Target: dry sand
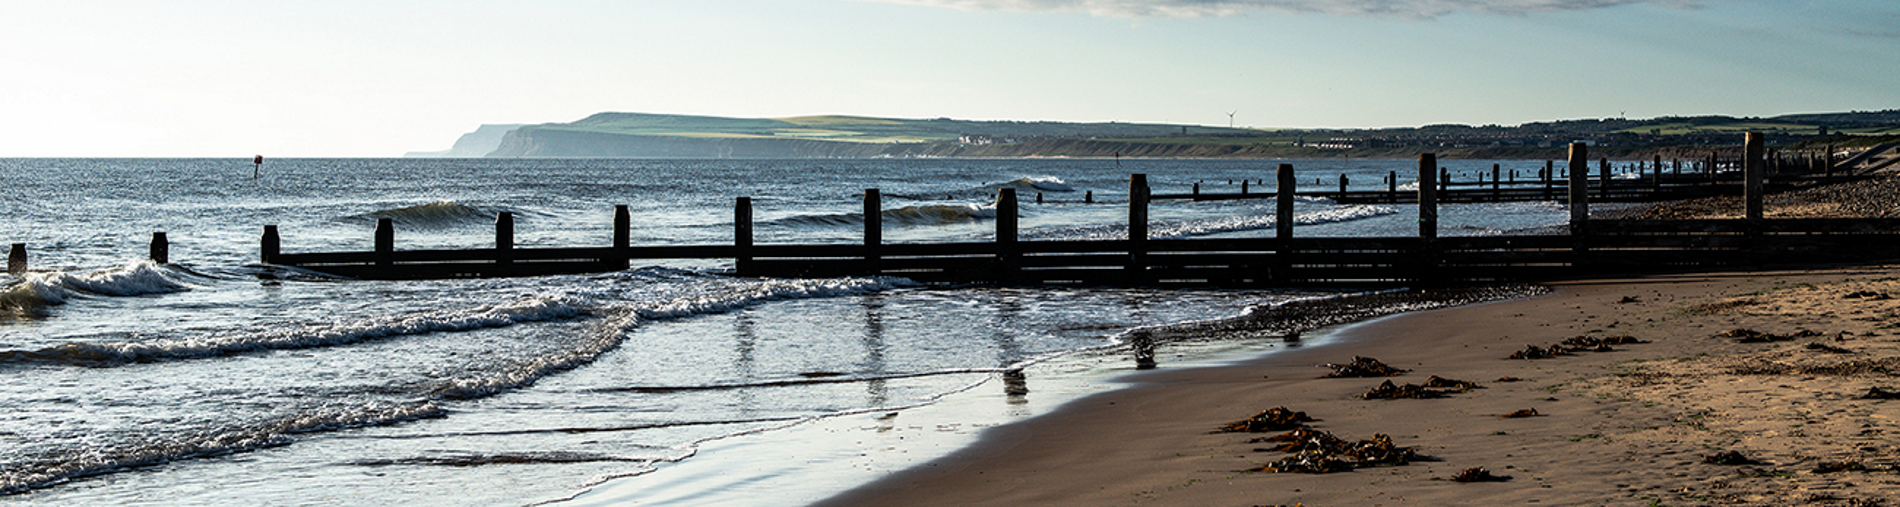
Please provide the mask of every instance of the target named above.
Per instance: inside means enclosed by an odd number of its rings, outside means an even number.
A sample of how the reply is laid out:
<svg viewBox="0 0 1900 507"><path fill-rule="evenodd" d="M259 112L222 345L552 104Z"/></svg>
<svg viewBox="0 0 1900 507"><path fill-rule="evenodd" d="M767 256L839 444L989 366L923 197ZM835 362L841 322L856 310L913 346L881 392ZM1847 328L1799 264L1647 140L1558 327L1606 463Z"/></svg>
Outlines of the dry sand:
<svg viewBox="0 0 1900 507"><path fill-rule="evenodd" d="M1900 401L1860 399L1871 387L1900 388L1900 301L1867 294L1900 294L1900 267L1883 266L1792 272L1695 274L1553 284L1549 296L1401 315L1345 327L1330 345L1301 348L1230 366L1144 372L1135 377L1135 387L1086 397L1048 415L991 429L976 446L834 498L820 505L1296 505L1900 505ZM1353 441L1384 434L1426 458L1406 465L1370 467L1330 474L1249 472L1286 456L1252 440L1275 433L1214 433L1214 429L1279 405L1310 415L1310 427ZM1348 361L1366 355L1411 372L1390 380L1418 384L1433 375L1479 383L1483 387L1434 399L1365 400L1357 397L1384 378L1319 378L1330 370L1315 365ZM1505 358L1531 345L1547 346L1575 336L1626 335L1648 342L1533 361ZM1745 343L1717 334L1739 328L1796 337L1788 341ZM1471 484L1444 480L1474 466L1509 479ZM1729 450L1760 463L1744 465L1708 464L1705 458ZM1499 414L1534 408L1538 417L1502 418Z"/></svg>

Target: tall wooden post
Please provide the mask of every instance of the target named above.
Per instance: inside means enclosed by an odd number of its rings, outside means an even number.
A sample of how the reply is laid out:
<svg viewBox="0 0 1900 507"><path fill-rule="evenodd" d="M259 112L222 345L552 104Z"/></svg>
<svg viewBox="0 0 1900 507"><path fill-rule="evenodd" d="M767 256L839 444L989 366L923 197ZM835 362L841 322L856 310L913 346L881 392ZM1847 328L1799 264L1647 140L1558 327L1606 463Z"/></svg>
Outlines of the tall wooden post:
<svg viewBox="0 0 1900 507"><path fill-rule="evenodd" d="M866 252L865 261L876 261L880 259L878 248L881 244L882 221L881 216L881 195L878 189L873 188L864 190L863 219L864 223L863 240ZM874 266L872 271L877 271Z"/></svg>
<svg viewBox="0 0 1900 507"><path fill-rule="evenodd" d="M1397 201L1397 182L1396 171L1389 171L1387 183L1388 187L1388 191L1387 198L1388 204L1395 204Z"/></svg>
<svg viewBox="0 0 1900 507"><path fill-rule="evenodd" d="M1745 218L1749 220L1760 220L1763 216L1763 181L1766 171L1764 134L1757 132L1747 132L1745 136L1744 156L1745 202Z"/></svg>
<svg viewBox="0 0 1900 507"><path fill-rule="evenodd" d="M1018 204L1015 188L1001 188L997 198L995 232L998 261L997 283L1011 286L1016 282L1017 262L1020 255L1018 240Z"/></svg>
<svg viewBox="0 0 1900 507"><path fill-rule="evenodd" d="M265 264L274 264L281 251L280 248L280 236L276 225L265 225L260 243L260 261Z"/></svg>
<svg viewBox="0 0 1900 507"><path fill-rule="evenodd" d="M502 211L497 214L495 225L495 247L497 264L511 264L513 259L514 233L514 222L512 212Z"/></svg>
<svg viewBox="0 0 1900 507"><path fill-rule="evenodd" d="M1491 174L1492 200L1497 201L1501 200L1501 169L1500 164L1494 163Z"/></svg>
<svg viewBox="0 0 1900 507"><path fill-rule="evenodd" d="M1437 167L1435 153L1425 153L1418 156L1419 187L1418 193L1419 237L1429 240L1437 237L1437 223L1438 219L1437 206L1438 190L1443 182L1436 181L1442 171Z"/></svg>
<svg viewBox="0 0 1900 507"><path fill-rule="evenodd" d="M1085 197L1084 202L1089 204L1093 204L1092 190L1087 190L1089 191L1085 191Z"/></svg>
<svg viewBox="0 0 1900 507"><path fill-rule="evenodd" d="M1570 233L1579 250L1583 249L1581 239L1587 235L1587 222L1589 213L1587 185L1588 165L1588 152L1587 145L1583 143L1572 143L1569 148L1569 175L1568 204L1570 208Z"/></svg>
<svg viewBox="0 0 1900 507"><path fill-rule="evenodd" d="M169 264L169 244L167 236L165 232L154 232L150 243L149 252L151 261L159 265Z"/></svg>
<svg viewBox="0 0 1900 507"><path fill-rule="evenodd" d="M1546 160L1546 166L1541 175L1544 190L1542 198L1547 200L1551 199L1554 187L1555 170L1554 166L1554 162L1550 160Z"/></svg>
<svg viewBox="0 0 1900 507"><path fill-rule="evenodd" d="M1347 175L1343 174L1339 174L1338 190L1335 199L1342 199L1345 197L1349 183L1349 179Z"/></svg>
<svg viewBox="0 0 1900 507"><path fill-rule="evenodd" d="M1245 179L1241 179L1241 186L1240 193L1243 197L1249 193L1249 188L1248 186L1249 180Z"/></svg>
<svg viewBox="0 0 1900 507"><path fill-rule="evenodd" d="M1192 195L1196 197L1200 196L1200 184L1201 183L1197 182L1192 184Z"/></svg>
<svg viewBox="0 0 1900 507"><path fill-rule="evenodd" d="M1295 222L1294 213L1296 179L1292 164L1279 164L1277 173L1275 238L1282 240L1292 239Z"/></svg>
<svg viewBox="0 0 1900 507"><path fill-rule="evenodd" d="M384 268L393 267L394 234L392 218L379 218L376 225L374 236L374 248L377 266Z"/></svg>
<svg viewBox="0 0 1900 507"><path fill-rule="evenodd" d="M1126 267L1130 283L1137 284L1145 283L1145 251L1148 238L1148 211L1149 189L1145 174L1132 174L1130 178L1128 216L1129 265Z"/></svg>
<svg viewBox="0 0 1900 507"><path fill-rule="evenodd" d="M1660 155L1654 155L1651 179L1652 195L1660 189L1662 181L1663 170L1662 159Z"/></svg>
<svg viewBox="0 0 1900 507"><path fill-rule="evenodd" d="M26 272L28 269L28 255L25 243L12 243L9 251L7 272L16 275Z"/></svg>
<svg viewBox="0 0 1900 507"><path fill-rule="evenodd" d="M742 276L750 274L751 270L751 251L753 244L753 212L750 197L737 197L734 210L735 273Z"/></svg>
<svg viewBox="0 0 1900 507"><path fill-rule="evenodd" d="M1606 158L1601 158L1599 166L1599 198L1607 200L1610 194L1612 180L1611 175L1611 165Z"/></svg>
<svg viewBox="0 0 1900 507"><path fill-rule="evenodd" d="M631 261L629 257L630 243L630 213L627 205L616 205L614 210L613 227L613 242L612 247L615 252L611 263L619 269L624 270L630 267Z"/></svg>

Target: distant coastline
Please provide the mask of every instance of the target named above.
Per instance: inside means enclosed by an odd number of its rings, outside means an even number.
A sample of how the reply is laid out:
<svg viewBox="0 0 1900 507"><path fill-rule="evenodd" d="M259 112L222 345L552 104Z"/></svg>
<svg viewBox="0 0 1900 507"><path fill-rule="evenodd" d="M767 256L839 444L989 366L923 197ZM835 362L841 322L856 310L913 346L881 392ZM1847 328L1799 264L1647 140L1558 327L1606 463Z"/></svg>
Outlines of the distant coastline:
<svg viewBox="0 0 1900 507"><path fill-rule="evenodd" d="M1792 115L1769 118L1737 118L1723 116L1569 120L1509 126L1434 125L1419 127L1374 129L1260 129L1168 124L978 121L941 118L923 120L838 116L757 119L635 113L600 113L575 122L532 125L485 125L461 137L451 150L407 153L411 157L581 158L592 157L744 159L825 158L1266 158L1408 158L1428 152L1444 157L1496 159L1563 159L1571 141L1591 144L1593 156L1613 159L1694 158L1736 150L1741 132L1766 132L1771 148L1815 150L1867 146L1900 140L1900 110Z"/></svg>

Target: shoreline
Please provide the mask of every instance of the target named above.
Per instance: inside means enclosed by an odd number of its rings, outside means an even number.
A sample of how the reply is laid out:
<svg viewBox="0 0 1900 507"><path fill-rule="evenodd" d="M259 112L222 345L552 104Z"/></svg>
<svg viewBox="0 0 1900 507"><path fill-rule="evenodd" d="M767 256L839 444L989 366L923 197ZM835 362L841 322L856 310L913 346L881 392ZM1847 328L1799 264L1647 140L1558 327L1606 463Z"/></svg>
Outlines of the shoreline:
<svg viewBox="0 0 1900 507"><path fill-rule="evenodd" d="M1332 342L1339 326L1408 312L1513 297L1540 290L1529 285L1491 288L1377 291L1297 298L1259 306L1231 316L1122 330L1124 345L1079 351L1026 365L1022 378L997 375L918 407L827 417L774 430L711 440L697 445L690 457L646 472L605 481L567 498L543 500L535 505L753 505L762 494L796 505L817 502L978 444L989 430L1057 412L1092 395L1126 389L1145 374L1171 370L1226 366L1304 348L1322 348ZM1139 343L1154 344L1150 358L1158 356L1159 370L1143 370L1133 348ZM1307 332L1305 339L1289 342L1282 339L1285 332Z"/></svg>
<svg viewBox="0 0 1900 507"><path fill-rule="evenodd" d="M1082 505L1469 504L1699 503L1714 499L1795 503L1824 499L1889 498L1900 492L1892 465L1875 457L1896 450L1877 435L1900 433L1900 403L1855 400L1850 394L1892 383L1862 374L1768 380L1720 371L1719 361L1777 361L1817 339L1753 346L1710 336L1731 326L1791 334L1801 315L1817 315L1804 328L1842 337L1863 356L1894 363L1895 341L1873 321L1850 320L1861 301L1839 298L1850 287L1894 285L1895 268L1876 266L1787 271L1697 273L1551 283L1554 293L1531 298L1399 314L1336 328L1331 345L1275 352L1231 365L1149 371L1127 376L1127 387L1074 400L1054 412L987 430L974 445L817 503L821 506L1016 504ZM1396 446L1413 448L1428 460L1329 474L1247 472L1285 456L1250 440L1270 434L1212 433L1218 427L1280 405L1318 419L1309 426L1351 441L1389 434ZM1481 388L1430 400L1362 400L1356 395L1386 379L1326 379L1317 364L1346 362L1365 355L1413 372L1389 380L1418 384L1431 375L1476 382ZM1505 360L1512 352L1581 335L1606 336L1625 333L1649 342L1543 360ZM1798 408L1825 399L1844 420L1777 425L1786 406L1759 406L1758 384L1784 381L1804 386L1771 398ZM1698 313L1685 308L1717 308L1738 297L1780 302L1779 294L1802 290L1820 292L1787 297L1830 310L1764 316L1727 310ZM1750 470L1702 462L1723 447L1745 453L1760 463ZM1470 467L1484 467L1508 481L1469 485L1443 480ZM1859 464L1861 471L1842 474L1810 471L1829 459ZM1497 416L1533 408L1540 416L1512 420Z"/></svg>

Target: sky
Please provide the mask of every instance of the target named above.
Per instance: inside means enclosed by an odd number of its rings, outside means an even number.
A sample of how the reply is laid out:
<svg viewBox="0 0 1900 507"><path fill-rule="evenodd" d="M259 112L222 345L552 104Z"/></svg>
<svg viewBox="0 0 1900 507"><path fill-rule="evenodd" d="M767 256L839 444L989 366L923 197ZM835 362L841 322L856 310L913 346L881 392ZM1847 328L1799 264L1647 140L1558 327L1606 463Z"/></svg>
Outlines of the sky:
<svg viewBox="0 0 1900 507"><path fill-rule="evenodd" d="M1900 108L1900 1L1882 0L546 0L536 1L0 0L0 157L385 157L443 149L481 124L568 122L606 111L761 117L837 114L910 118L1149 122L1227 126L1267 128L1368 128L1449 123L1510 125L1559 119L1701 115L1755 116Z"/></svg>

